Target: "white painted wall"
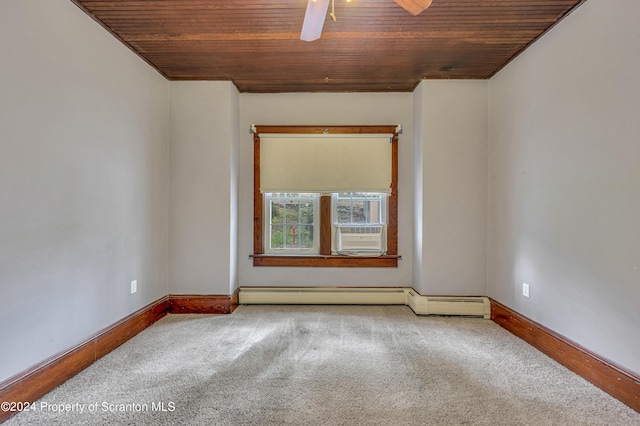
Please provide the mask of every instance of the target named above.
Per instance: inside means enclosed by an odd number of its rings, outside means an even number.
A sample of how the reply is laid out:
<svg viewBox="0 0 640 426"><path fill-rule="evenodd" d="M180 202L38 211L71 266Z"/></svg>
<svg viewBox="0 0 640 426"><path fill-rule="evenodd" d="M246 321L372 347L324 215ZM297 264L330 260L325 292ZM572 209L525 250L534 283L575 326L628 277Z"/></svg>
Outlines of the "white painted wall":
<svg viewBox="0 0 640 426"><path fill-rule="evenodd" d="M170 234L169 293L174 294L230 294L237 285L237 247L236 243L237 223L237 175L238 93L232 83L217 81L173 81L170 87L170 179L171 185L170 208Z"/></svg>
<svg viewBox="0 0 640 426"><path fill-rule="evenodd" d="M80 341L153 301L167 294L168 210L166 156L167 81L137 57L68 0L3 0L0 4L0 50L3 60L0 69L0 287L2 343L0 347L0 381L5 379ZM130 282L138 279L138 293L130 295Z"/></svg>
<svg viewBox="0 0 640 426"><path fill-rule="evenodd" d="M230 220L229 237L230 265L229 290L228 294L232 294L239 286L239 261L238 257L239 251L238 238L239 202L239 116L239 94L233 85L231 92L230 113L231 136L230 179L230 201L229 210Z"/></svg>
<svg viewBox="0 0 640 426"><path fill-rule="evenodd" d="M413 231L412 276L414 288L422 293L423 271L423 241L422 237L423 233L423 178L424 174L423 165L423 116L424 94L424 84L419 84L415 89L413 93L413 135L414 139L413 144L413 161L414 171L413 175L414 185L414 203L413 210L414 226Z"/></svg>
<svg viewBox="0 0 640 426"><path fill-rule="evenodd" d="M419 266L415 267L414 283L417 290L426 295L486 295L487 155L488 82L484 81L442 80L423 80L414 93L414 105L416 141L416 189L416 246L419 251Z"/></svg>
<svg viewBox="0 0 640 426"><path fill-rule="evenodd" d="M639 2L635 0L589 0L490 80L490 158L488 295L624 367L640 373L640 119L640 49ZM522 296L522 282L530 283L530 299Z"/></svg>
<svg viewBox="0 0 640 426"><path fill-rule="evenodd" d="M239 281L241 286L412 286L413 193L413 132L412 93L325 94L298 93L294 94L240 94L239 187ZM402 258L397 268L307 268L253 267L249 256L253 250L253 135L248 132L251 124L262 125L287 124L312 125L389 125L402 124L403 132L399 138L399 178L398 249Z"/></svg>

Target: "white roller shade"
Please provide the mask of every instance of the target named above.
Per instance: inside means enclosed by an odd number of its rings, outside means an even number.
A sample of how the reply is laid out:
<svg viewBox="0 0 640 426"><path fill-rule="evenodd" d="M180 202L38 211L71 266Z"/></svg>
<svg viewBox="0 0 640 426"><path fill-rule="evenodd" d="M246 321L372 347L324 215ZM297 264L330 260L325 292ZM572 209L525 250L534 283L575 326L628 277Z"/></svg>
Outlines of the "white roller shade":
<svg viewBox="0 0 640 426"><path fill-rule="evenodd" d="M346 192L376 192L389 193L391 182L392 147L390 134L297 135L289 134L260 134L260 191L264 193L269 192L314 192L323 193Z"/></svg>

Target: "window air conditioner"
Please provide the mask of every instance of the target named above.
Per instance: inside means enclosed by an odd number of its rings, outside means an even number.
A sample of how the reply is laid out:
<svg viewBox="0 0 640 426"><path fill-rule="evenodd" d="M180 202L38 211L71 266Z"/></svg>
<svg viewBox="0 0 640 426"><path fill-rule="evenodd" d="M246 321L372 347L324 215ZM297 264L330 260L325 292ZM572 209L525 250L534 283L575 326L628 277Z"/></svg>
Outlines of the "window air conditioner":
<svg viewBox="0 0 640 426"><path fill-rule="evenodd" d="M383 254L384 250L383 243L384 243L383 230L383 226L356 226L351 225L347 226L338 226L338 253L350 255L373 255L375 256Z"/></svg>

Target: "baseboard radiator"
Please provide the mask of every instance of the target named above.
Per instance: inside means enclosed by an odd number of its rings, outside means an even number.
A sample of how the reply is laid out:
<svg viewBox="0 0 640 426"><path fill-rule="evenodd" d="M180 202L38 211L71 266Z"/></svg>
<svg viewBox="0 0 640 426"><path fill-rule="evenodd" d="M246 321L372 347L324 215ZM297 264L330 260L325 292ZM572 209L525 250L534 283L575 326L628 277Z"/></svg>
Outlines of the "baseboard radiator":
<svg viewBox="0 0 640 426"><path fill-rule="evenodd" d="M490 300L486 297L430 296L421 295L411 288L351 288L329 287L297 287L293 288L271 287L241 287L239 294L239 303L244 305L259 304L288 304L313 305L317 304L338 305L407 305L418 315L464 316L490 318Z"/></svg>
<svg viewBox="0 0 640 426"><path fill-rule="evenodd" d="M435 296L423 296L411 289L407 293L407 304L416 314L423 315L471 316L474 317L482 317L486 319L490 319L491 309L489 297L457 297Z"/></svg>

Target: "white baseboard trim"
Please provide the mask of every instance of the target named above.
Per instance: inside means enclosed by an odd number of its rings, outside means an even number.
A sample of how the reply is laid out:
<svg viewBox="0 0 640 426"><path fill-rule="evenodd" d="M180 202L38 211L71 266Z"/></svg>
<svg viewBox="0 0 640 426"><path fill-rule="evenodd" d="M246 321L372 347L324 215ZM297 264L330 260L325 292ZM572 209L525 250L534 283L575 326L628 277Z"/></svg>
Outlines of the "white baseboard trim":
<svg viewBox="0 0 640 426"><path fill-rule="evenodd" d="M334 287L241 287L239 294L239 304L318 304L339 305L343 304L364 305L407 305L418 315L469 316L480 317L490 319L491 308L489 299L485 297L474 296L470 297L452 296L423 296L411 288L356 288Z"/></svg>

